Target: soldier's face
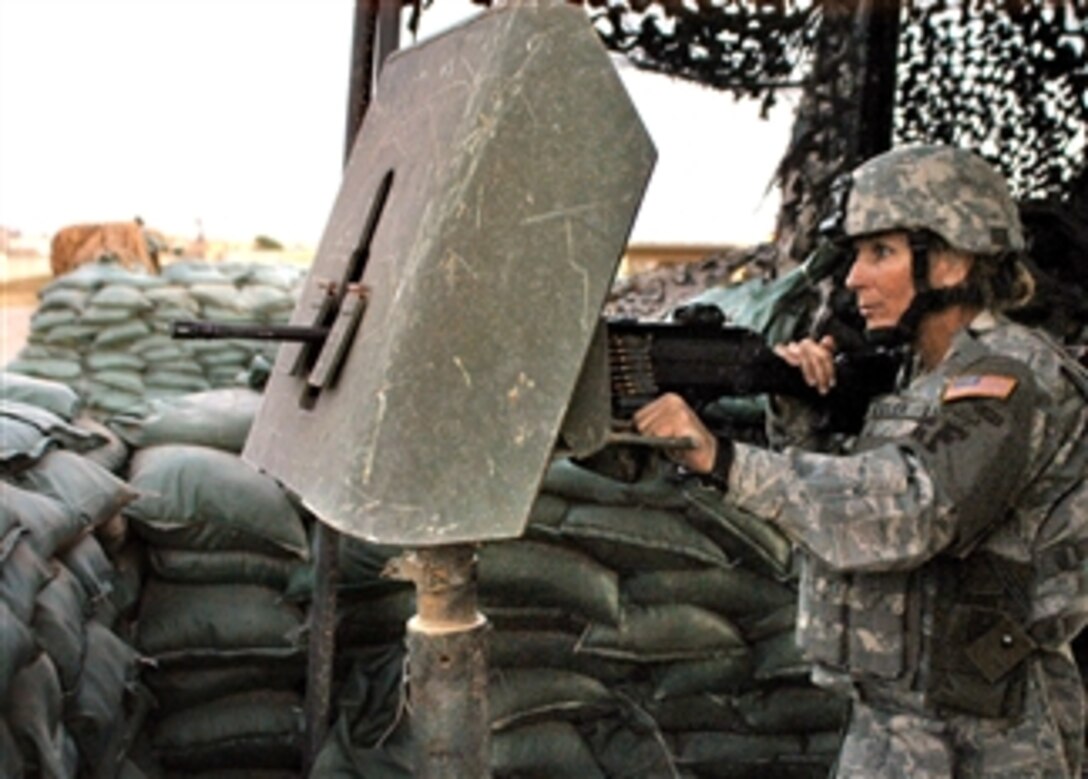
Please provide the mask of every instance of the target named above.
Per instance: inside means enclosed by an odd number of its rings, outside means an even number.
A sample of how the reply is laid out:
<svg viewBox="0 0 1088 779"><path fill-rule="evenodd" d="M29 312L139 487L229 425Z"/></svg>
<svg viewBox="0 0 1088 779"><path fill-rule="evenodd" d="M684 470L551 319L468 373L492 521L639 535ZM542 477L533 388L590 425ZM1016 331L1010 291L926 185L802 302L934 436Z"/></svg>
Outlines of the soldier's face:
<svg viewBox="0 0 1088 779"><path fill-rule="evenodd" d="M859 310L869 330L894 327L908 308L915 292L913 283L911 253L907 232L890 232L855 239L856 258L845 281L847 288L855 293Z"/></svg>

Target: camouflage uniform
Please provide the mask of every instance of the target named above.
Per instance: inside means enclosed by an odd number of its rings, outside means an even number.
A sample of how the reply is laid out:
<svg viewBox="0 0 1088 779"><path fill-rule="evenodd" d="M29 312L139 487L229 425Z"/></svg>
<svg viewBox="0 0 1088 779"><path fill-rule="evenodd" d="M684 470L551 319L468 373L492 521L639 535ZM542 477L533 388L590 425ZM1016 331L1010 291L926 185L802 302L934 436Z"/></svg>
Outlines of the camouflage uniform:
<svg viewBox="0 0 1088 779"><path fill-rule="evenodd" d="M871 404L862 431L843 456L791 448L775 451L736 443L728 476L727 500L774 523L794 540L803 554L798 642L813 665L814 682L852 695L855 704L836 770L839 777L1079 777L1084 741L1084 690L1069 644L1088 616L1088 488L1088 376L1055 342L986 310L955 336L943 363L925 373L915 365L904 371L899 389Z"/></svg>

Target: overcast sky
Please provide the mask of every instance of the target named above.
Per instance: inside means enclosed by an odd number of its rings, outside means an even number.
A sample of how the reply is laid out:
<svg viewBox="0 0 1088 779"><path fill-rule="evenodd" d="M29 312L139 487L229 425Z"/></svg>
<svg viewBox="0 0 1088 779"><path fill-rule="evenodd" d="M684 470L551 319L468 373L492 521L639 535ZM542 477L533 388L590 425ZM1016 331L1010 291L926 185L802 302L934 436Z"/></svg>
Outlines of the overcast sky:
<svg viewBox="0 0 1088 779"><path fill-rule="evenodd" d="M246 241L261 233L288 243L317 244L339 183L347 96L352 0L0 0L0 225L30 233L51 233L67 223L143 217L148 224L178 236L193 237L201 225L207 237ZM621 66L620 70L658 148L660 158L631 239L637 243L749 243L769 237L778 194L764 192L788 136L793 107L785 101L768 122L760 120L755 102L737 103L728 95ZM424 15L424 35L480 11L466 0L439 0Z"/></svg>

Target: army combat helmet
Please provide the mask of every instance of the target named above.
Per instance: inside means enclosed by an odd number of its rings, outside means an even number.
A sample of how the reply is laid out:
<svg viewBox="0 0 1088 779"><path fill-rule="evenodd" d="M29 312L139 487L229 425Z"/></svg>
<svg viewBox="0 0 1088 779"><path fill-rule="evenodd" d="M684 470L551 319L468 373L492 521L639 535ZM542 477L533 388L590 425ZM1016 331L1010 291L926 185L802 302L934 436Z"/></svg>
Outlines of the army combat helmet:
<svg viewBox="0 0 1088 779"><path fill-rule="evenodd" d="M1030 273L1021 260L1025 247L1024 233L1016 203L1011 196L1004 178L979 156L967 150L944 146L917 145L899 148L877 156L862 164L839 186L840 212L839 232L849 238L890 231L907 231L910 240L915 297L899 324L899 338L910 338L924 314L961 303L997 309L1013 308L1026 302L1035 287ZM976 257L967 280L952 287L933 289L929 283L929 254L943 245Z"/></svg>
<svg viewBox="0 0 1088 779"><path fill-rule="evenodd" d="M858 167L853 173L843 224L845 234L852 237L893 230L929 230L951 247L982 257L994 257L1024 250L1025 241L1017 207L1002 176L980 157L969 151L950 146L907 146L876 156Z"/></svg>

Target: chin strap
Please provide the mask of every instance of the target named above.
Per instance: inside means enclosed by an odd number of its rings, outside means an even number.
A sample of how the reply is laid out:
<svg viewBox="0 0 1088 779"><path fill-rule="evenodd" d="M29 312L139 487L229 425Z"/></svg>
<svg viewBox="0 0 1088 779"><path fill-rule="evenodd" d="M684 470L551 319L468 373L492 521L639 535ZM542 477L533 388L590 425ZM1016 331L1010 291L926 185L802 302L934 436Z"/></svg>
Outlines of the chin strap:
<svg viewBox="0 0 1088 779"><path fill-rule="evenodd" d="M869 340L880 345L897 346L912 344L922 320L927 314L943 310L956 305L981 306L983 302L981 291L976 286L962 282L949 287L933 288L929 284L930 254L932 247L932 236L923 230L910 233L909 240L911 253L912 275L915 293L909 306L894 327L870 331L868 335Z"/></svg>

